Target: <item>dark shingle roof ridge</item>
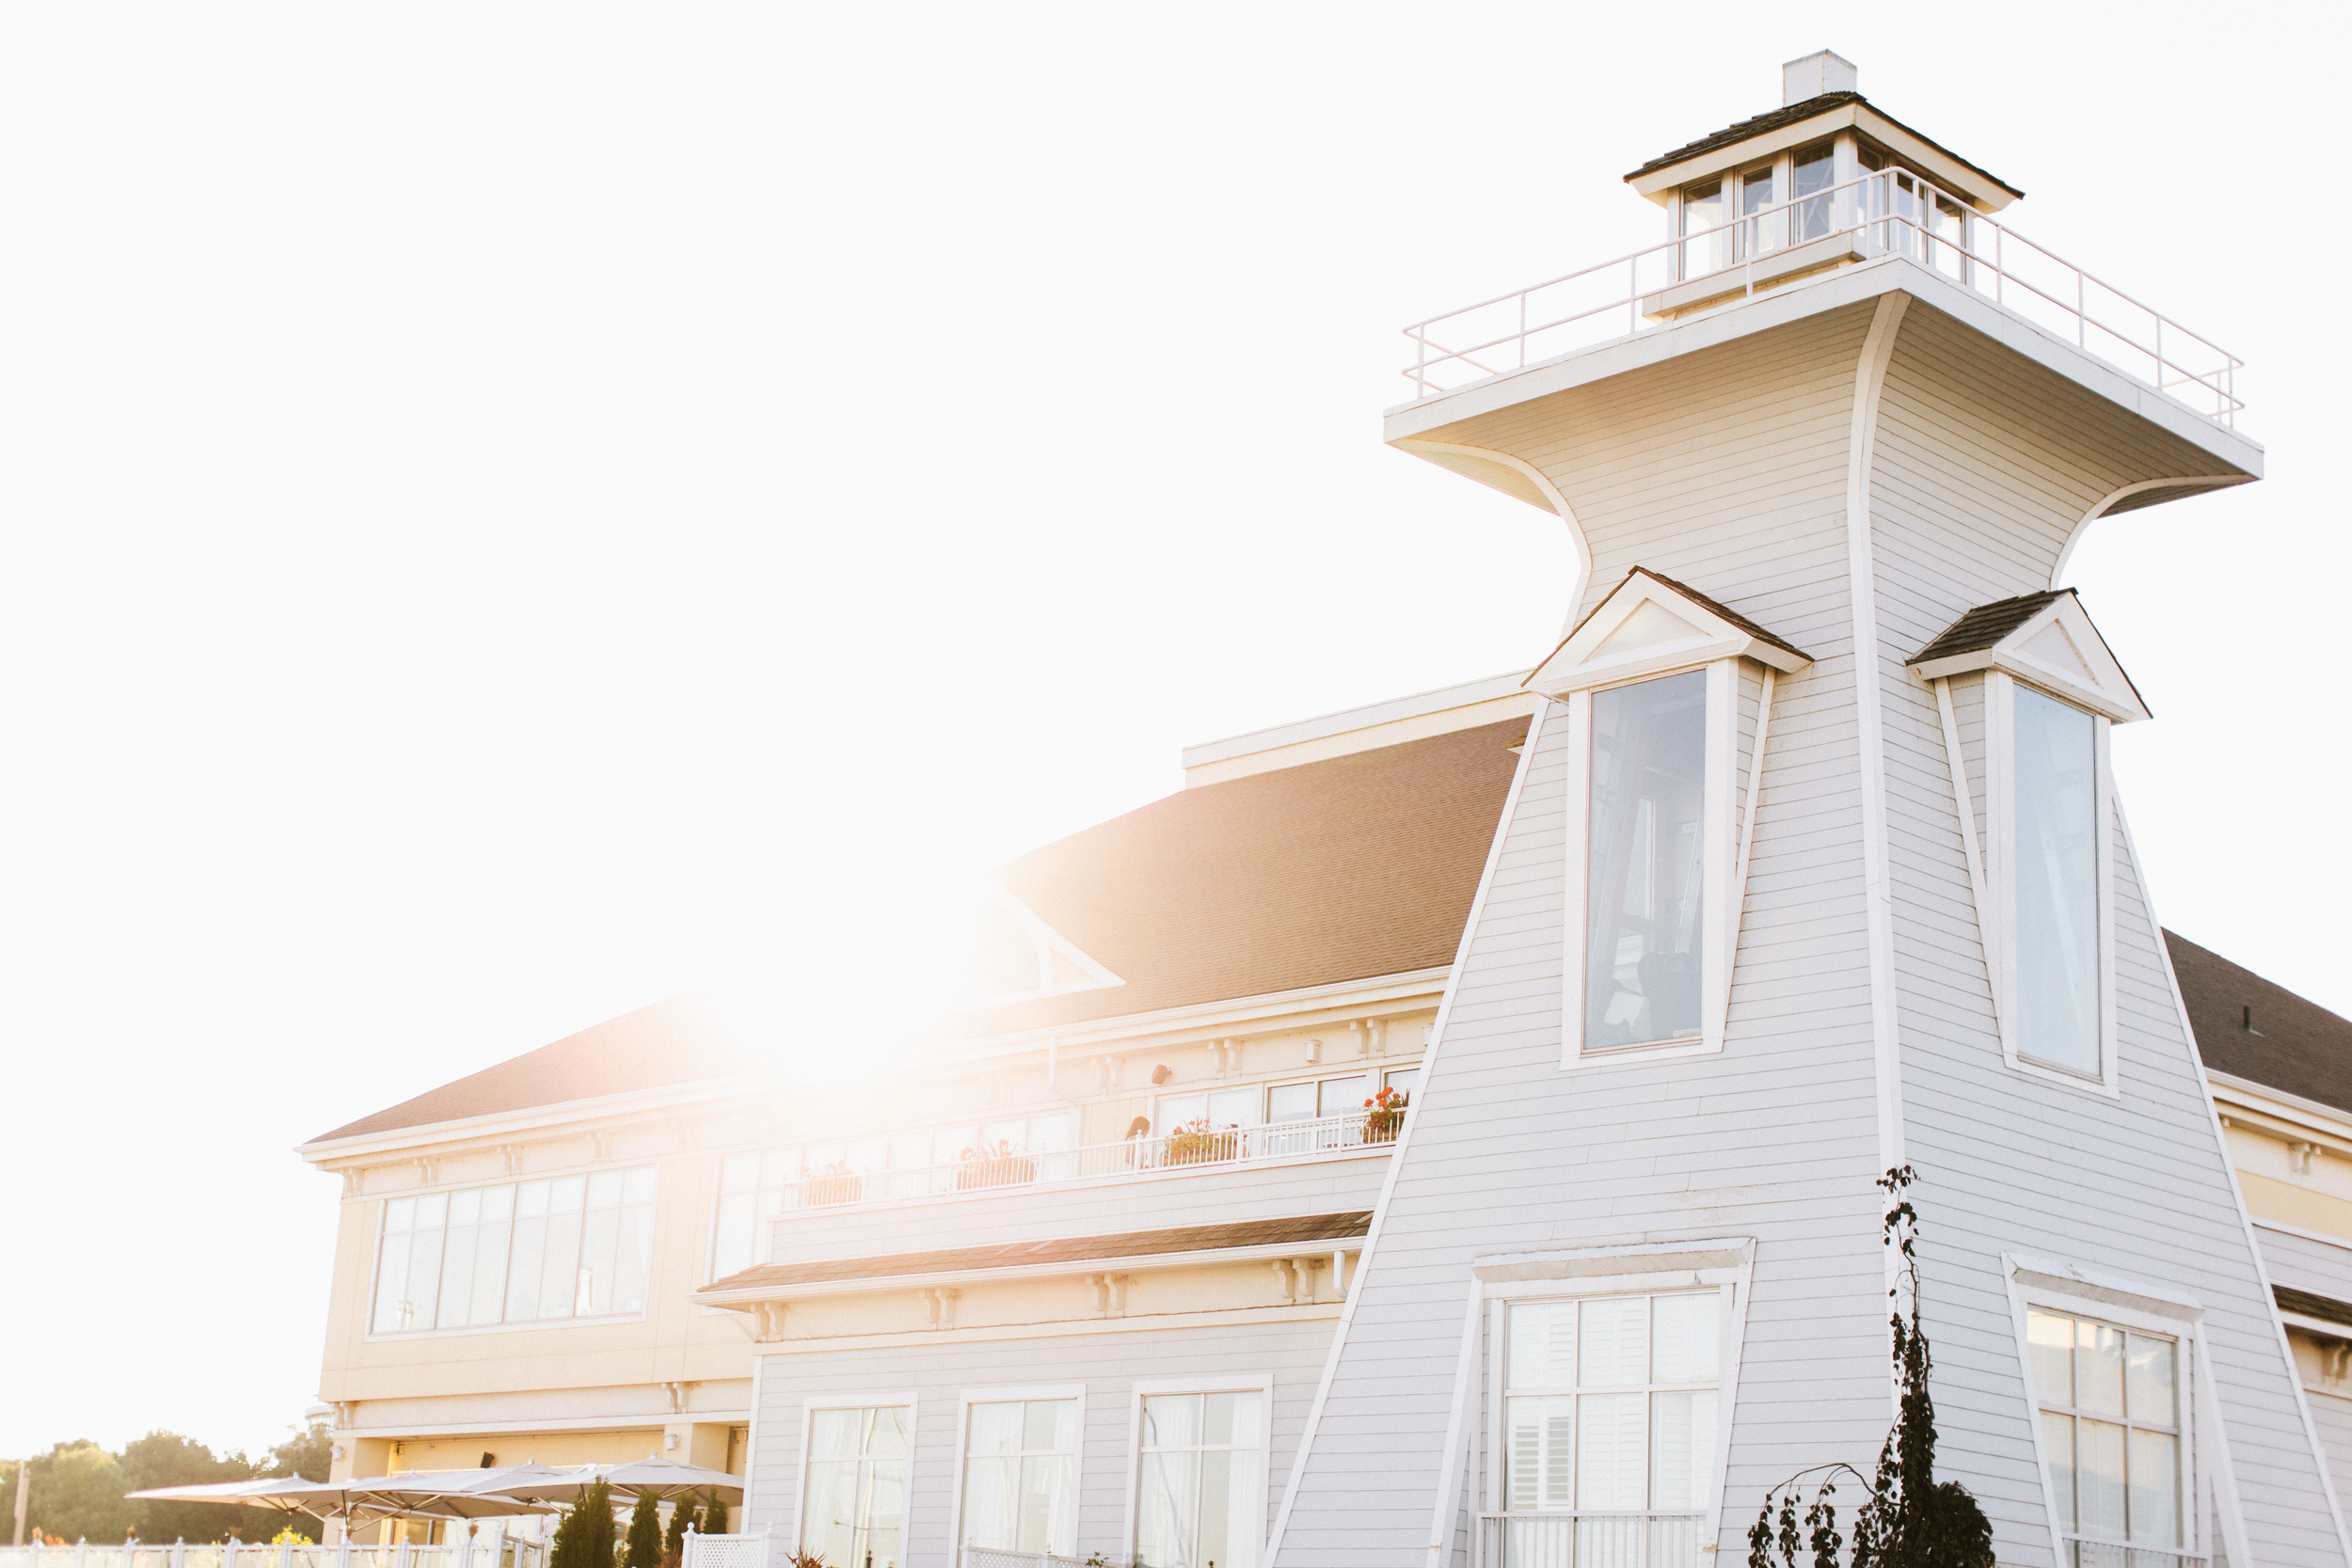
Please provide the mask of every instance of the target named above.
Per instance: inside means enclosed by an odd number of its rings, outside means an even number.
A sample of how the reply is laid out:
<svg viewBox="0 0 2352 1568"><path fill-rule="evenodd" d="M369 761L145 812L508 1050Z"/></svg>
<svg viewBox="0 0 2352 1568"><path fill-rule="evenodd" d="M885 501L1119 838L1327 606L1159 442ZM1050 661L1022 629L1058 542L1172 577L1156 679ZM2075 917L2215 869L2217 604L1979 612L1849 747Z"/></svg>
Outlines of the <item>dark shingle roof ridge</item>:
<svg viewBox="0 0 2352 1568"><path fill-rule="evenodd" d="M2277 1306L2282 1310L2338 1323L2352 1324L2352 1305L2332 1297L2282 1285L2273 1285L2273 1292Z"/></svg>
<svg viewBox="0 0 2352 1568"><path fill-rule="evenodd" d="M1035 1264L1355 1239L1368 1234L1373 1212L1357 1211L941 1249L755 1266L704 1287L707 1293L764 1287L1013 1267Z"/></svg>
<svg viewBox="0 0 2352 1568"><path fill-rule="evenodd" d="M2076 592L2073 588L2039 591L1975 607L1963 613L1906 662L1907 666L1959 653L1989 648L2060 596Z"/></svg>
<svg viewBox="0 0 2352 1568"><path fill-rule="evenodd" d="M1864 95L1854 91L1837 91L1820 95L1744 119L1656 157L1623 177L1629 182L1706 153L1799 121L1846 103L1859 103L1937 151L2010 193L2013 198L2022 198L2026 193L1872 104Z"/></svg>
<svg viewBox="0 0 2352 1568"><path fill-rule="evenodd" d="M1629 568L1625 578L1570 629L1552 651L1554 655L1578 635L1595 615L1612 600L1635 575L1643 576L1666 586L1757 638L1798 657L1811 660L1812 656L1724 604L1683 582L1639 564Z"/></svg>

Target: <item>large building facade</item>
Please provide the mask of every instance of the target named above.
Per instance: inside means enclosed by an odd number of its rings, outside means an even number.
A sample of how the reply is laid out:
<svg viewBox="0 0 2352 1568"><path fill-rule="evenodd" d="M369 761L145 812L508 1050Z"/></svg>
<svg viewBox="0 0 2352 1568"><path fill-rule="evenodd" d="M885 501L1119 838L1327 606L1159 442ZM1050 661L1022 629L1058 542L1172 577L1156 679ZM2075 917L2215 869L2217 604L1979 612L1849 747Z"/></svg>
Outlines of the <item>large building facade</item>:
<svg viewBox="0 0 2352 1568"><path fill-rule="evenodd" d="M646 1009L336 1130L303 1149L345 1183L326 1379L342 1473L669 1453L745 1476L739 1524L845 1568L1086 1556L1160 1568L1683 1568L1735 1553L1767 1487L1832 1459L1867 1466L1891 1418L1879 1176L1913 1168L1945 1470L1982 1500L2002 1561L2083 1568L2348 1563L2332 1475L2352 1476L2352 1026L2158 927L2107 767L2107 730L2149 711L2064 576L2074 544L2100 518L2260 477L2262 450L2235 432L2228 371L2168 322L2152 350L2057 287L1994 216L2018 193L1862 99L1840 59L1792 63L1781 108L1677 150L1629 178L1665 213L1669 242L1624 268L1420 334L1415 400L1389 413L1391 444L1557 515L1579 550L1566 638L1530 672L1193 750L1183 792L1005 866L973 904L972 1006L875 1070L811 1084L781 1078L676 1004Z"/></svg>

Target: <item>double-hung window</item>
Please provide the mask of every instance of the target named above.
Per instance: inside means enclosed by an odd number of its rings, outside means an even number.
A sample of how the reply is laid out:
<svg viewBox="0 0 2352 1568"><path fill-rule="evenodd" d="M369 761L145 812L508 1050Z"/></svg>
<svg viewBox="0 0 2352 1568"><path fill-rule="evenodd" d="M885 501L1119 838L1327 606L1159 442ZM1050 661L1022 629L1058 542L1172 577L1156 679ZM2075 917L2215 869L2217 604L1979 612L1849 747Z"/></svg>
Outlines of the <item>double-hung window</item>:
<svg viewBox="0 0 2352 1568"><path fill-rule="evenodd" d="M802 1513L802 1551L840 1568L898 1568L902 1562L912 1412L910 1404L810 1408L805 1498Z"/></svg>
<svg viewBox="0 0 2352 1568"><path fill-rule="evenodd" d="M1502 1428L1502 1568L1576 1562L1589 1568L1695 1568L1715 1471L1722 1293L1709 1291L1511 1302L1505 1307Z"/></svg>
<svg viewBox="0 0 2352 1568"><path fill-rule="evenodd" d="M962 1541L965 1545L1032 1554L1075 1555L1076 1481L1080 1402L1076 1397L1053 1399L975 1402L966 1406L966 1449L961 1513Z"/></svg>
<svg viewBox="0 0 2352 1568"><path fill-rule="evenodd" d="M2183 1345L2174 1336L2131 1328L2082 1314L2034 1306L2026 1314L2030 1370L2052 1506L2065 1541L2067 1568L2175 1568L2188 1553L2194 1521L2187 1516L2189 1454Z"/></svg>
<svg viewBox="0 0 2352 1568"><path fill-rule="evenodd" d="M1142 1568L1254 1568L1267 1524L1263 1447L1265 1394L1262 1388L1143 1394L1139 1413L1136 1562Z"/></svg>
<svg viewBox="0 0 2352 1568"><path fill-rule="evenodd" d="M646 1307L658 1167L649 1165L391 1199L385 1204L378 1251L372 1330L381 1334L637 1313Z"/></svg>

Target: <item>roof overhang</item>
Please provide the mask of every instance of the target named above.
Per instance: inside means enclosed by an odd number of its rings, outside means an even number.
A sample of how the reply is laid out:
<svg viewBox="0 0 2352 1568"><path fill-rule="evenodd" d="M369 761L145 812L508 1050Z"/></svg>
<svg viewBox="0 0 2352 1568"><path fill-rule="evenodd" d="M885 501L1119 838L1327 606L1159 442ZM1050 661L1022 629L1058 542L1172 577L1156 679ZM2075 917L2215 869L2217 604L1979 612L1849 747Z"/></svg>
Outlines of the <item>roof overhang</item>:
<svg viewBox="0 0 2352 1568"><path fill-rule="evenodd" d="M2150 718L2151 713L2072 590L2055 594L2047 604L2004 634L1983 645L1914 659L1909 666L1924 678L1931 679L1997 669L2121 724Z"/></svg>
<svg viewBox="0 0 2352 1568"><path fill-rule="evenodd" d="M724 1288L724 1282L691 1293L695 1304L745 1312L759 1305L833 1295L870 1294L877 1291L949 1287L1018 1280L1079 1276L1105 1273L1137 1273L1314 1256L1362 1248L1363 1235L1316 1241L1264 1243L1243 1246L1128 1256L1113 1256L915 1274L879 1274L840 1279L777 1283Z"/></svg>
<svg viewBox="0 0 2352 1568"><path fill-rule="evenodd" d="M2001 211L2023 195L1863 102L1850 102L1833 106L1817 115L1699 152L1687 159L1628 177L1628 183L1643 196L1662 205L1677 187L1756 162L1761 157L1809 143L1846 128L1855 129L1918 168L1935 183L1986 213Z"/></svg>

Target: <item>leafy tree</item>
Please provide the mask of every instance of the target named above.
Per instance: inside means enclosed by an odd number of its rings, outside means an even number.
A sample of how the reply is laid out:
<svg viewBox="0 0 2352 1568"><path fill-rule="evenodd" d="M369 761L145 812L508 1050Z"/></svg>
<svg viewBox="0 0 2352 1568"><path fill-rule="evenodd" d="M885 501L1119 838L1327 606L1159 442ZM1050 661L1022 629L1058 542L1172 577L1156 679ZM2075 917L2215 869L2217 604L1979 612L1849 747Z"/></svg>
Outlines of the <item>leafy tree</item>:
<svg viewBox="0 0 2352 1568"><path fill-rule="evenodd" d="M727 1527L727 1513L725 1505L718 1498L714 1490L707 1494L701 1519L697 1528L700 1533L710 1534L725 1533Z"/></svg>
<svg viewBox="0 0 2352 1568"><path fill-rule="evenodd" d="M665 1538L665 1560L672 1559L682 1560L684 1539L689 1529L697 1528L695 1500L691 1494L680 1495L674 1507Z"/></svg>
<svg viewBox="0 0 2352 1568"><path fill-rule="evenodd" d="M1901 1257L1899 1283L1888 1295L1909 1294L1909 1319L1899 1309L1890 1314L1894 1367L1901 1390L1898 1419L1882 1447L1868 1499L1855 1511L1850 1568L1994 1568L1991 1524L1971 1494L1957 1481L1935 1482L1933 1476L1936 1435L1930 1386L1931 1354L1920 1322L1920 1289L1915 1250L1917 1214L1903 1192L1915 1179L1909 1165L1890 1169L1877 1183L1890 1198L1882 1233ZM1841 1462L1803 1471L1769 1493L1749 1535L1749 1568L1799 1568L1800 1550L1811 1553L1811 1568L1837 1568L1843 1545L1833 1497L1838 1474L1863 1478ZM1807 1477L1820 1476L1804 1513L1802 1537L1798 1513Z"/></svg>
<svg viewBox="0 0 2352 1568"><path fill-rule="evenodd" d="M662 1542L659 1501L649 1493L641 1493L633 1508L627 1536L624 1560L628 1568L660 1568Z"/></svg>
<svg viewBox="0 0 2352 1568"><path fill-rule="evenodd" d="M27 1513L27 1528L72 1542L85 1538L101 1542L120 1542L132 1528L132 1505L124 1500L125 1479L117 1457L87 1439L55 1445L50 1453L32 1458ZM12 1491L8 1503L13 1508Z"/></svg>
<svg viewBox="0 0 2352 1568"><path fill-rule="evenodd" d="M246 1480L253 1468L241 1453L216 1457L210 1447L160 1428L128 1443L119 1457L126 1491ZM183 1540L203 1543L216 1541L232 1531L247 1542L265 1539L278 1523L264 1511L238 1509L225 1505L155 1500L132 1500L129 1504L132 1526L142 1540L159 1543Z"/></svg>
<svg viewBox="0 0 2352 1568"><path fill-rule="evenodd" d="M256 1472L267 1476L296 1477L314 1481L324 1481L329 1478L332 1460L332 1435L330 1423L324 1419L313 1419L288 1438L271 1449L269 1467Z"/></svg>

